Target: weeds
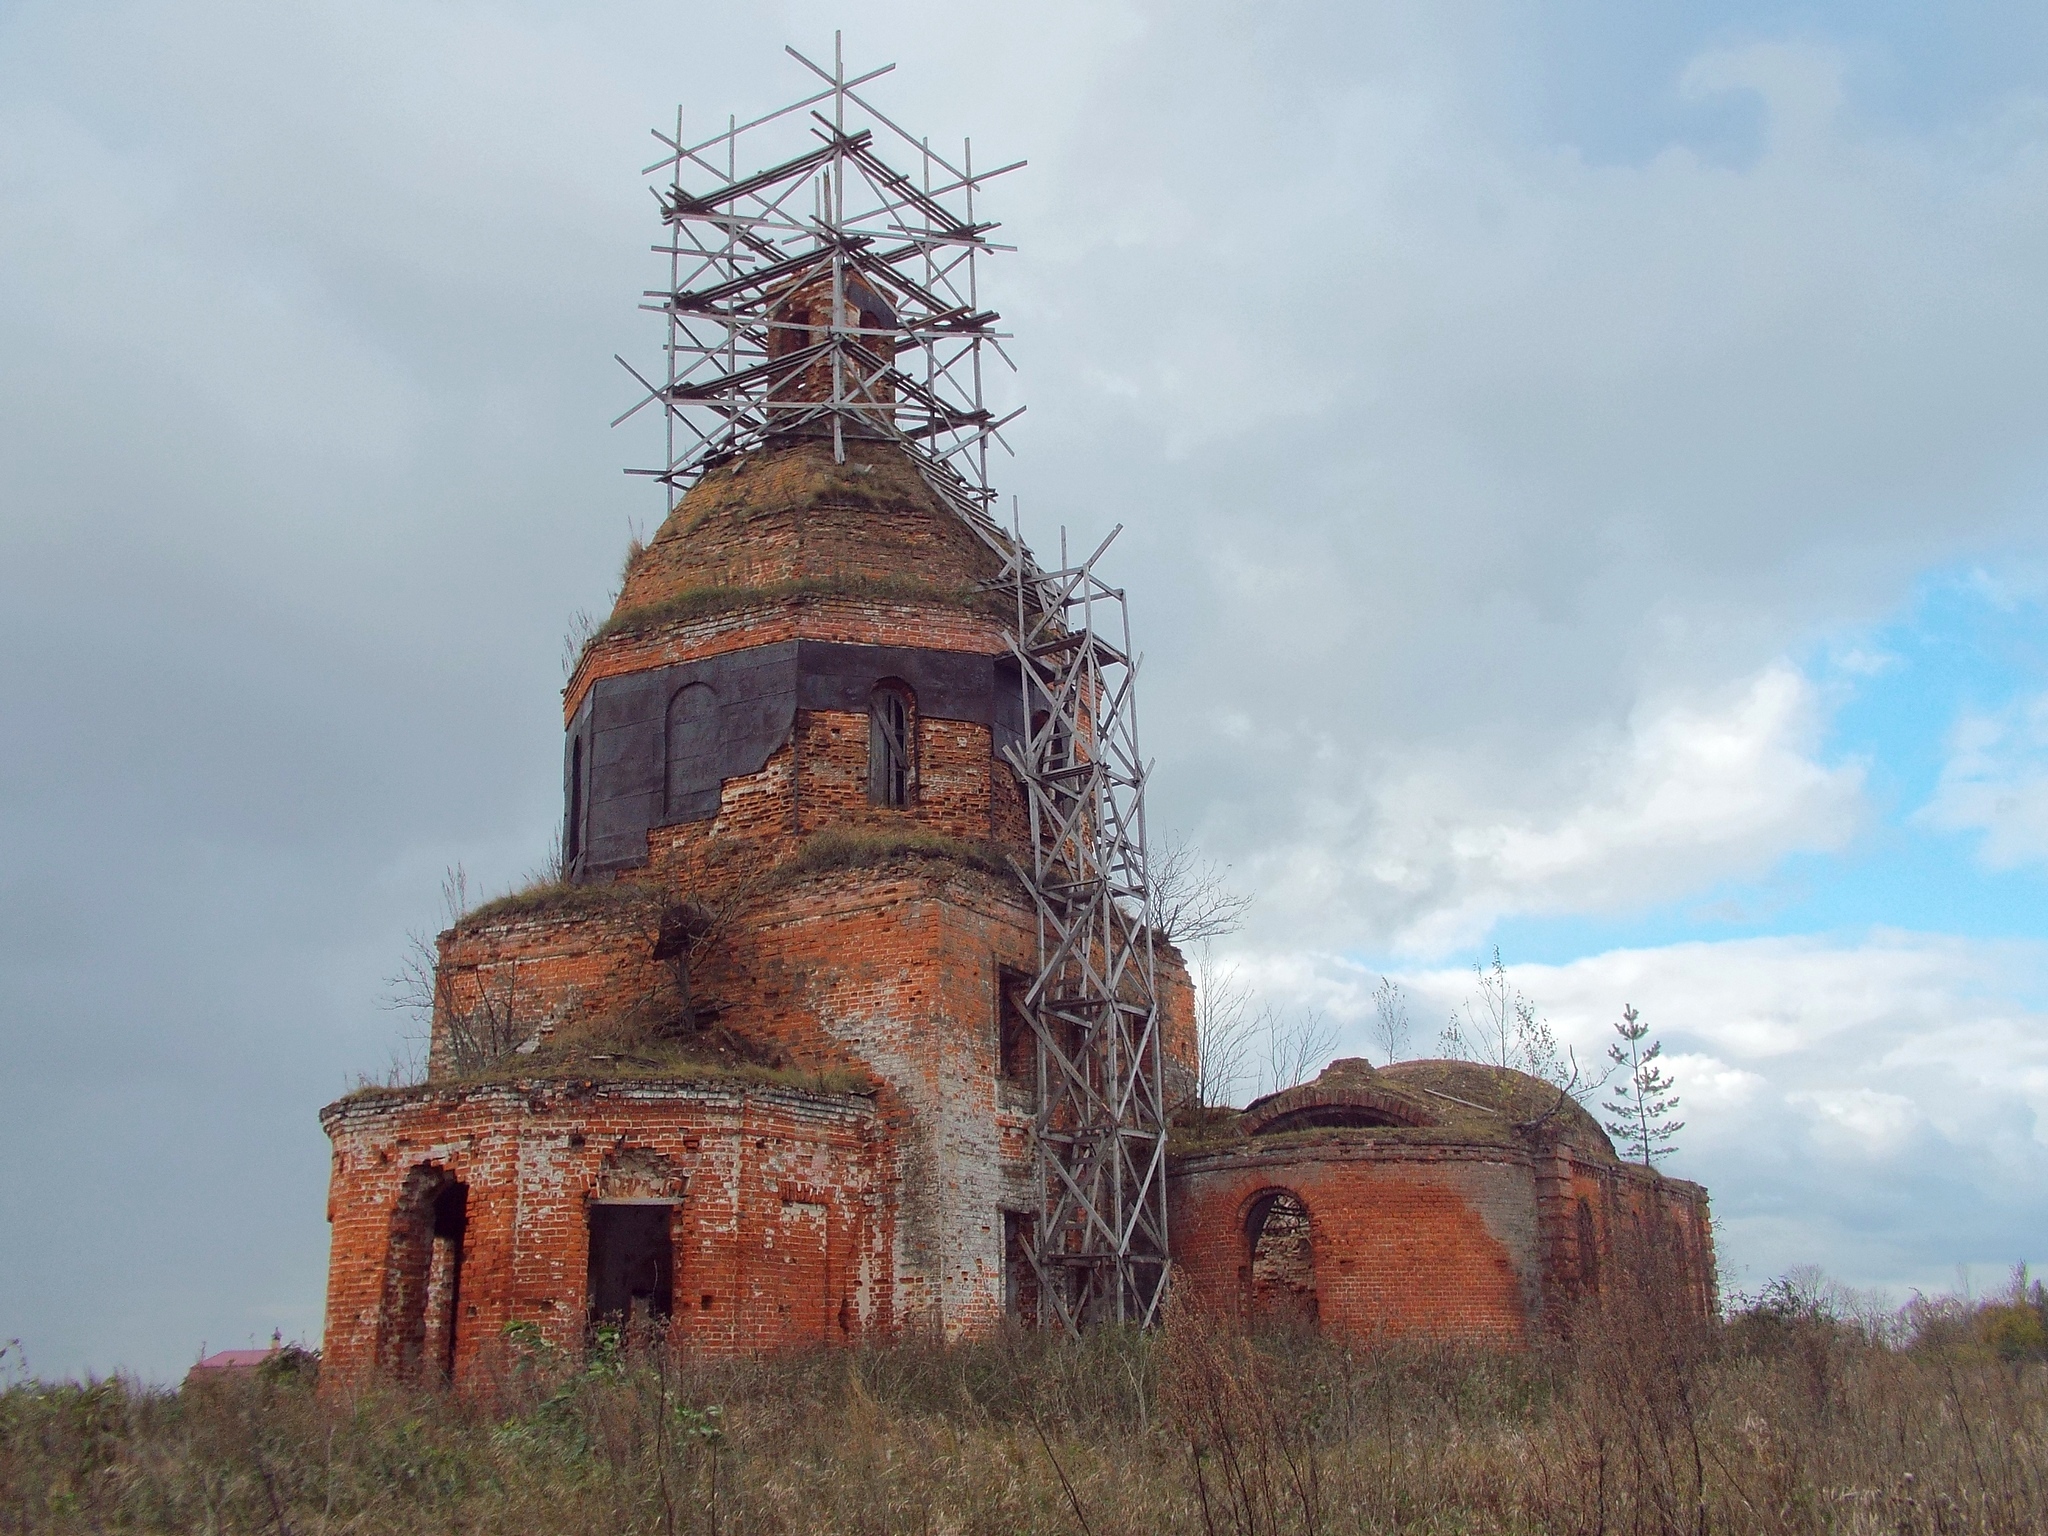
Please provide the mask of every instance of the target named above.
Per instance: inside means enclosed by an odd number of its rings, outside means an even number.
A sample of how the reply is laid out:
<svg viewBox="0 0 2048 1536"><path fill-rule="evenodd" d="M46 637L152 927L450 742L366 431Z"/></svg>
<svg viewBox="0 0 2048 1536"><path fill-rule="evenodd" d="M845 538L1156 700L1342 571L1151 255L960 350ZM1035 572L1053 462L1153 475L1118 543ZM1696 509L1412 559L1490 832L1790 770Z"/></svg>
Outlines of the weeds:
<svg viewBox="0 0 2048 1536"><path fill-rule="evenodd" d="M1677 1325L1641 1296L1576 1320L1571 1341L1513 1355L1411 1343L1347 1349L1308 1334L1248 1338L1180 1314L1158 1335L1106 1332L1072 1345L1018 1332L955 1348L918 1344L710 1363L607 1332L585 1356L550 1348L533 1329L507 1331L461 1397L386 1388L315 1391L310 1360L171 1393L121 1380L51 1384L20 1380L0 1393L0 1532L168 1531L354 1533L478 1530L554 1533L958 1532L1303 1536L1334 1532L1851 1533L2031 1532L2048 1527L2048 1370L2013 1311L2039 1308L2039 1291L2015 1287L2016 1296L1983 1305L1919 1303L1925 1326L1887 1339L1809 1297L1768 1293L1725 1324Z"/></svg>

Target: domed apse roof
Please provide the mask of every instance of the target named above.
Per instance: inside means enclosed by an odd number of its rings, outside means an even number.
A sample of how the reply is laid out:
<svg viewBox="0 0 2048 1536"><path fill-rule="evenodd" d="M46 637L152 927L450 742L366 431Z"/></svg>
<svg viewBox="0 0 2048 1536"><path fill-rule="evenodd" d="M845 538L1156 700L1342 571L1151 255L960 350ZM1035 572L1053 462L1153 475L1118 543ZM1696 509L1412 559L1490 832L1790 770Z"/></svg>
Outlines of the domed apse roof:
<svg viewBox="0 0 2048 1536"><path fill-rule="evenodd" d="M1002 561L927 485L912 458L893 444L849 440L844 463L835 462L829 442L808 440L774 446L706 471L681 500L625 577L613 619L676 605L704 592L755 589L784 592L875 587L877 595L915 599L922 592L955 600L1001 573Z"/></svg>
<svg viewBox="0 0 2048 1536"><path fill-rule="evenodd" d="M1611 1143L1593 1116L1554 1085L1523 1072L1465 1061L1439 1060L1407 1061L1376 1069L1360 1057L1336 1060L1314 1081L1256 1100L1241 1113L1239 1127L1246 1136L1277 1135L1295 1131L1365 1129L1396 1136L1405 1131L1425 1140L1466 1139L1487 1142L1511 1142L1534 1130L1606 1160L1617 1160Z"/></svg>

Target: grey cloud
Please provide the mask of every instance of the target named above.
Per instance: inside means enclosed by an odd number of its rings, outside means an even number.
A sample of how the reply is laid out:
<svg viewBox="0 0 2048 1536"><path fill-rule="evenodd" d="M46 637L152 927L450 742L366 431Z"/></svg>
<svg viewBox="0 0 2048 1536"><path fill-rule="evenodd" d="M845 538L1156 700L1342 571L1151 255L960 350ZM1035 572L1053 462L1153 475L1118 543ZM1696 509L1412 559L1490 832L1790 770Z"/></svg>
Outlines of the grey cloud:
<svg viewBox="0 0 2048 1536"><path fill-rule="evenodd" d="M0 1337L23 1334L40 1368L177 1370L198 1346L316 1325L324 1252L319 1104L382 1063L396 1024L378 1003L405 929L434 921L440 867L462 857L489 888L538 859L556 815L558 640L568 613L602 602L630 521L655 509L618 471L648 447L603 425L631 396L610 354L653 355L634 297L651 278L644 131L684 99L698 122L786 97L796 77L780 45L830 46L824 8L636 7L564 16L522 6L37 4L0 15L0 717L0 1022L15 1066L0 1081ZM853 56L903 61L880 94L904 120L1034 165L994 202L1023 251L991 275L1025 372L1001 388L1031 402L1006 473L1035 540L1129 524L1112 569L1132 589L1148 655L1144 728L1162 764L1155 821L1204 829L1213 850L1261 880L1265 930L1372 944L1451 912L1573 898L1440 856L1397 791L1442 772L1441 849L1462 829L1570 827L1602 798L1639 722L1744 688L1817 629L1884 610L1918 566L1997 541L2033 548L2014 493L2039 473L2041 124L1995 103L1913 136L1817 106L1836 75L1824 54L1730 55L1723 75L1761 81L1802 136L1735 157L1676 145L1597 163L1544 135L1522 44L1553 22L1513 7L1095 7L976 14L925 4L858 22ZM1412 839L1413 887L1371 877L1390 827ZM1695 838L1663 849L1669 881L1732 856ZM1288 883L1309 858L1333 871L1309 913Z"/></svg>

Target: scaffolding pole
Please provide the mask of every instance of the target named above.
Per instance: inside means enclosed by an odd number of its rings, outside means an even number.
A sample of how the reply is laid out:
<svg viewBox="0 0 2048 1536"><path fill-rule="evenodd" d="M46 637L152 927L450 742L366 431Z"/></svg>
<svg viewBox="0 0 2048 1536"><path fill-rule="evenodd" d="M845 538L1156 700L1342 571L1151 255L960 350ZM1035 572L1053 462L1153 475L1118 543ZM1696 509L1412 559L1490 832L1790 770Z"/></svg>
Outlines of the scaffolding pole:
<svg viewBox="0 0 2048 1536"><path fill-rule="evenodd" d="M1022 678L1026 738L1008 754L1027 795L1031 862L1013 861L1036 908L1037 970L1020 1004L1035 1036L1037 1105L1033 1141L1040 1210L1027 1250L1037 1283L1039 1323L1074 1333L1101 1325L1150 1325L1157 1320L1169 1273L1165 1174L1167 1115L1144 826L1146 766L1138 750L1133 658L1125 594L1102 580L1096 567L1120 526L1084 562L1070 564L1062 533L1060 569L1033 573L1021 557L1014 563L1015 625L1008 639Z"/></svg>
<svg viewBox="0 0 2048 1536"><path fill-rule="evenodd" d="M1015 597L1007 641L1021 678L1027 738L1005 751L1027 800L1031 856L1012 860L1034 909L1038 966L1022 1003L1036 1042L1037 1101L1032 1148L1040 1206L1026 1251L1038 1284L1037 1322L1066 1330L1155 1322L1167 1287L1166 1110L1144 827L1145 766L1138 753L1133 661L1124 595L1096 571L1109 540L1082 562L1042 571L1013 528L993 519L988 451L1022 407L998 418L984 400L984 352L1013 368L995 312L982 307L977 262L1007 248L988 239L999 226L976 216L976 193L1024 161L977 172L970 140L954 161L880 112L862 89L895 66L847 76L838 33L830 68L787 50L816 82L799 100L691 143L680 111L653 166L668 282L643 294L643 308L665 316L664 365L651 378L622 359L644 393L613 425L659 406L666 446L661 466L633 471L661 487L665 511L704 472L774 443L823 440L842 463L850 440L892 443L908 455L932 490L1003 562L995 587ZM915 156L915 176L888 163L883 146Z"/></svg>

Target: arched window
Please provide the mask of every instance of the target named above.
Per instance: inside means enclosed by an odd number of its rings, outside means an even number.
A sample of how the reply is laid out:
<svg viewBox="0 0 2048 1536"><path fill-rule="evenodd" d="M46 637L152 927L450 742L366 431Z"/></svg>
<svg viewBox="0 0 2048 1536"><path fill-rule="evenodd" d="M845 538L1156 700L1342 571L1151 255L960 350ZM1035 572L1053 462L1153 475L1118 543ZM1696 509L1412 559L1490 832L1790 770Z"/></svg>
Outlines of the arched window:
<svg viewBox="0 0 2048 1536"><path fill-rule="evenodd" d="M664 812L671 821L689 814L715 813L715 800L707 807L692 806L692 798L716 793L721 783L717 772L718 724L715 693L708 684L693 681L677 691L669 702L665 728L666 777Z"/></svg>
<svg viewBox="0 0 2048 1536"><path fill-rule="evenodd" d="M1287 1330L1312 1329L1317 1325L1319 1312L1309 1210L1299 1196L1286 1189L1266 1192L1253 1203L1247 1215L1246 1232L1250 1253L1248 1302L1251 1322L1255 1328Z"/></svg>
<svg viewBox="0 0 2048 1536"><path fill-rule="evenodd" d="M910 806L914 791L914 756L913 707L908 690L890 681L877 686L870 700L869 767L869 797L873 804L900 809Z"/></svg>
<svg viewBox="0 0 2048 1536"><path fill-rule="evenodd" d="M582 851L584 752L582 737L573 739L564 847L565 863L573 868Z"/></svg>
<svg viewBox="0 0 2048 1536"><path fill-rule="evenodd" d="M437 1165L420 1165L407 1174L392 1214L378 1330L378 1356L381 1367L408 1384L427 1385L451 1378L461 1337L463 1258L468 1215L468 1188Z"/></svg>

